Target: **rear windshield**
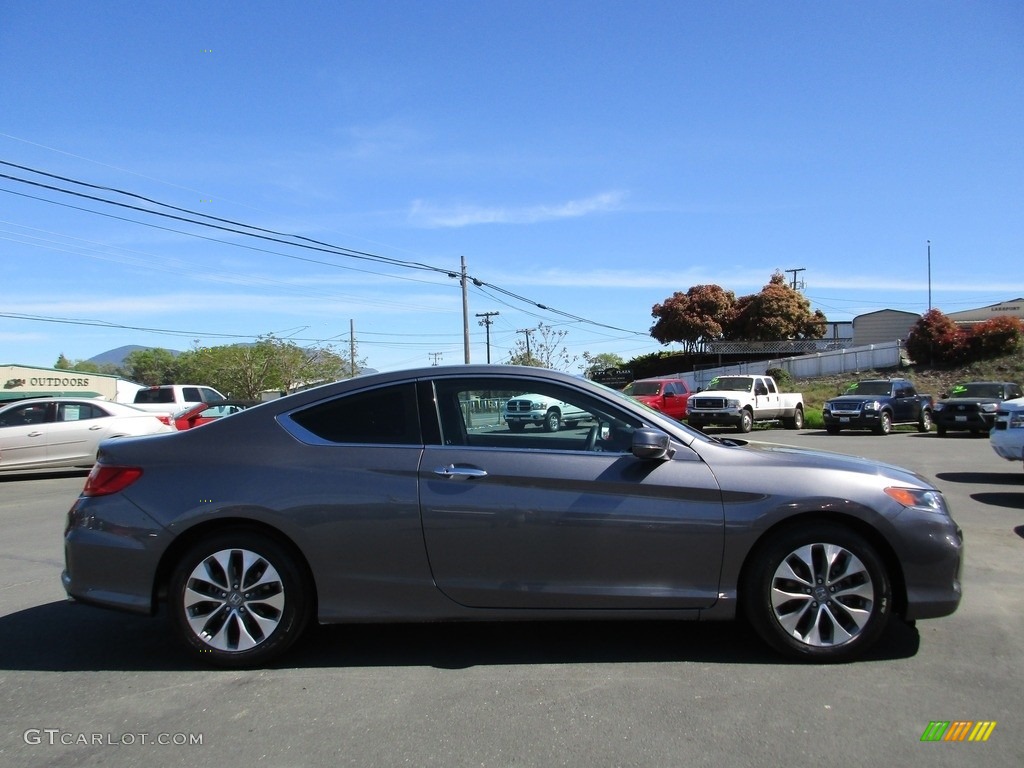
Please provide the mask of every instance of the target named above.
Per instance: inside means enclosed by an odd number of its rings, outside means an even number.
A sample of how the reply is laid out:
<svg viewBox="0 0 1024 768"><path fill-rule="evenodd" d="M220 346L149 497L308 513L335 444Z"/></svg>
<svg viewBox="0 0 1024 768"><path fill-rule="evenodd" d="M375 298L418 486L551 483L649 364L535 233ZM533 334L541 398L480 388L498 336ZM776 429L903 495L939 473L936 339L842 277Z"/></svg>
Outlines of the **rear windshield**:
<svg viewBox="0 0 1024 768"><path fill-rule="evenodd" d="M175 403L174 392L170 389L156 388L154 389L146 389L138 391L135 396L134 402L144 404Z"/></svg>

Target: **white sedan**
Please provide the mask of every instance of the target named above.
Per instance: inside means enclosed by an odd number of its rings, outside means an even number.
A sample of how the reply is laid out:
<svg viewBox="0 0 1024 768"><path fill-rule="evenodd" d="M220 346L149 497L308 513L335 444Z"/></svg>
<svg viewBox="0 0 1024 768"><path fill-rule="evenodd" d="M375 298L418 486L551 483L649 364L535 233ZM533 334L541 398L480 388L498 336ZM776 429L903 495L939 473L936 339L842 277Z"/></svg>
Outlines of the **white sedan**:
<svg viewBox="0 0 1024 768"><path fill-rule="evenodd" d="M139 436L176 431L155 414L126 405L98 399L57 397L25 400L0 406L0 472L60 467L91 467L95 460L99 443L110 437Z"/></svg>
<svg viewBox="0 0 1024 768"><path fill-rule="evenodd" d="M990 443L994 451L1000 456L1011 461L1021 462L1024 458L1024 398L1002 402L1000 405L993 428L990 433Z"/></svg>

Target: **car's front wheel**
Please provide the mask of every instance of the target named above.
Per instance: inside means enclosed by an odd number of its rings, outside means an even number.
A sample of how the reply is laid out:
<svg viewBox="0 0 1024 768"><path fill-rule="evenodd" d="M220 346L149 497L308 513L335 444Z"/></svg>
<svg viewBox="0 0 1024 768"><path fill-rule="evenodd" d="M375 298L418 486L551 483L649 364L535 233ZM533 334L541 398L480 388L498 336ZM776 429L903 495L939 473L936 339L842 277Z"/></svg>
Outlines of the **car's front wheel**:
<svg viewBox="0 0 1024 768"><path fill-rule="evenodd" d="M546 414L543 427L546 432L558 432L561 422L561 415L557 410L553 409Z"/></svg>
<svg viewBox="0 0 1024 768"><path fill-rule="evenodd" d="M756 553L746 569L740 597L747 617L763 641L789 657L821 662L844 661L860 655L878 639L890 617L892 600L890 579L882 560L873 546L856 532L840 526L821 523L785 530L773 536Z"/></svg>
<svg viewBox="0 0 1024 768"><path fill-rule="evenodd" d="M749 433L753 427L753 417L752 413L747 407L740 411L740 419L737 425L737 430L741 433Z"/></svg>
<svg viewBox="0 0 1024 768"><path fill-rule="evenodd" d="M311 611L310 590L301 567L289 551L271 538L245 529L222 532L196 543L180 558L171 579L169 601L172 623L180 639L199 659L222 666L243 667L265 664L282 653L296 641L308 622Z"/></svg>
<svg viewBox="0 0 1024 768"><path fill-rule="evenodd" d="M887 435L891 433L892 429L892 416L888 411L884 411L880 414L878 426L874 429L879 435Z"/></svg>

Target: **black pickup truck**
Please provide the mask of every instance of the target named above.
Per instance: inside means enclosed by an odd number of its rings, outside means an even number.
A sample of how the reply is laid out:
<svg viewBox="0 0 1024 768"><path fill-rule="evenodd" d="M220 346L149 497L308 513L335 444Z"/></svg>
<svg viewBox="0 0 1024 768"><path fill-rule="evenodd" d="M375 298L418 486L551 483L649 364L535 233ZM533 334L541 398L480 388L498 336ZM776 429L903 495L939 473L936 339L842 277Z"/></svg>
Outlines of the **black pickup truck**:
<svg viewBox="0 0 1024 768"><path fill-rule="evenodd" d="M919 432L930 432L932 422L933 400L930 395L918 394L912 382L902 378L859 380L843 394L827 401L823 408L823 420L828 434L837 434L842 429L868 429L883 435L889 434L895 424L916 423Z"/></svg>

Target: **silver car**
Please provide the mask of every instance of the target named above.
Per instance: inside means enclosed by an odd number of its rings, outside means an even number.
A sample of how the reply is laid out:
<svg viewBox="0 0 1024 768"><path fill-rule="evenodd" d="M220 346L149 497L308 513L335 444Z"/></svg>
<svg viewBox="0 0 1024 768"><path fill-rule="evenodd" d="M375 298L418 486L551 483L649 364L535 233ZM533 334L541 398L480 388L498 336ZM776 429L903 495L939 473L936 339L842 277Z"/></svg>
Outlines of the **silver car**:
<svg viewBox="0 0 1024 768"><path fill-rule="evenodd" d="M109 441L66 520L64 589L74 600L148 615L164 606L184 646L202 660L225 666L263 665L292 646L309 623L532 619L748 619L768 644L787 655L821 662L854 659L875 642L894 613L911 620L949 615L959 605L962 535L937 488L910 471L861 459L708 437L602 386L565 374L537 368L470 366L428 368L358 378L291 395L196 429L150 439ZM503 403L525 391L573 405L592 419L557 431L511 431L502 416Z"/></svg>
<svg viewBox="0 0 1024 768"><path fill-rule="evenodd" d="M93 466L100 442L115 437L148 435L174 431L168 414L163 417L123 404L92 398L54 397L18 401L0 407L0 473L48 468L89 467Z"/></svg>

